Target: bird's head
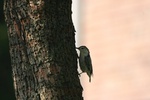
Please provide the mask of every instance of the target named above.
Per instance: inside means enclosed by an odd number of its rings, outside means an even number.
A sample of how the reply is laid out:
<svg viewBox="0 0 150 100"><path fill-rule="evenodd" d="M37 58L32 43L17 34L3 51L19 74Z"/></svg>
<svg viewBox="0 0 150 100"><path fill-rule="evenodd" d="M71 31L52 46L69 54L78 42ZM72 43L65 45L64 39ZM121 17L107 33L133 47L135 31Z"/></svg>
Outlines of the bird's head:
<svg viewBox="0 0 150 100"><path fill-rule="evenodd" d="M80 51L80 54L87 55L90 53L88 48L85 46L81 46L76 48L77 49Z"/></svg>

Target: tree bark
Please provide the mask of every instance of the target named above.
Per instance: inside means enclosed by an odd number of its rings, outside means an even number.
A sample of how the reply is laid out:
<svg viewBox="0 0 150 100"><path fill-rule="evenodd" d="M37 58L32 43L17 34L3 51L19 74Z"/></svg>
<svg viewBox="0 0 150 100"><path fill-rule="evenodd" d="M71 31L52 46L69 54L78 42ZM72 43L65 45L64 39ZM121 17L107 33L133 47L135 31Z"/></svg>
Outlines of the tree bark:
<svg viewBox="0 0 150 100"><path fill-rule="evenodd" d="M83 90L78 76L77 65L77 54L75 48L75 30L72 22L71 13L71 8L72 0L5 0L4 6L5 20L7 24L10 50L12 70L13 74L15 93L17 100L83 100L82 93Z"/></svg>

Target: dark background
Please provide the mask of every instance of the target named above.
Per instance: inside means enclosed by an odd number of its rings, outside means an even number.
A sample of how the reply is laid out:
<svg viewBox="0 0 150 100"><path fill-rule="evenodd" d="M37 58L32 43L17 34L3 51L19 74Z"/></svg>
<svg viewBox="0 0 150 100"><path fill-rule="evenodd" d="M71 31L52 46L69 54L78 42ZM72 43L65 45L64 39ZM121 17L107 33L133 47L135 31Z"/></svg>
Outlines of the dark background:
<svg viewBox="0 0 150 100"><path fill-rule="evenodd" d="M15 97L13 85L12 72L10 62L9 50L9 46L7 32L6 24L4 19L3 8L3 1L5 0L0 0L0 100L15 100Z"/></svg>

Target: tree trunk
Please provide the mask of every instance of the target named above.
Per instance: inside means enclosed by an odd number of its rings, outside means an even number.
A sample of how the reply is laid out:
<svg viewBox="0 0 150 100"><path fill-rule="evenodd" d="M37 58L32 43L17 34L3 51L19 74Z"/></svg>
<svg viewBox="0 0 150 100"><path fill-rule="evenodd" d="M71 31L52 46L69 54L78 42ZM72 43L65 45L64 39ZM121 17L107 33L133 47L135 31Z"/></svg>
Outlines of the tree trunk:
<svg viewBox="0 0 150 100"><path fill-rule="evenodd" d="M8 29L9 43L10 48L11 62L13 74L15 93L17 100L83 100L82 93L83 90L78 76L77 67L77 54L75 48L75 32L71 16L71 6L72 0L5 0L4 7L5 18L7 25Z"/></svg>

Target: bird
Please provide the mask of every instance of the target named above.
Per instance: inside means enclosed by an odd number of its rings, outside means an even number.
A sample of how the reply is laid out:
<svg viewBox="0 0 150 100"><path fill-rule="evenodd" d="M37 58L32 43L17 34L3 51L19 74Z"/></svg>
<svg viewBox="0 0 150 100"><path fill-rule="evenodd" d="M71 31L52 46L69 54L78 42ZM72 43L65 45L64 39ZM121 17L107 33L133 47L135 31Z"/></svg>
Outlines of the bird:
<svg viewBox="0 0 150 100"><path fill-rule="evenodd" d="M90 53L89 49L85 46L79 46L81 47L76 47L76 50L77 48L80 52L79 58L78 56L80 68L82 72L80 74L84 73L84 72L88 75L89 79L89 82L91 82L91 77L93 74L92 61L91 60Z"/></svg>

